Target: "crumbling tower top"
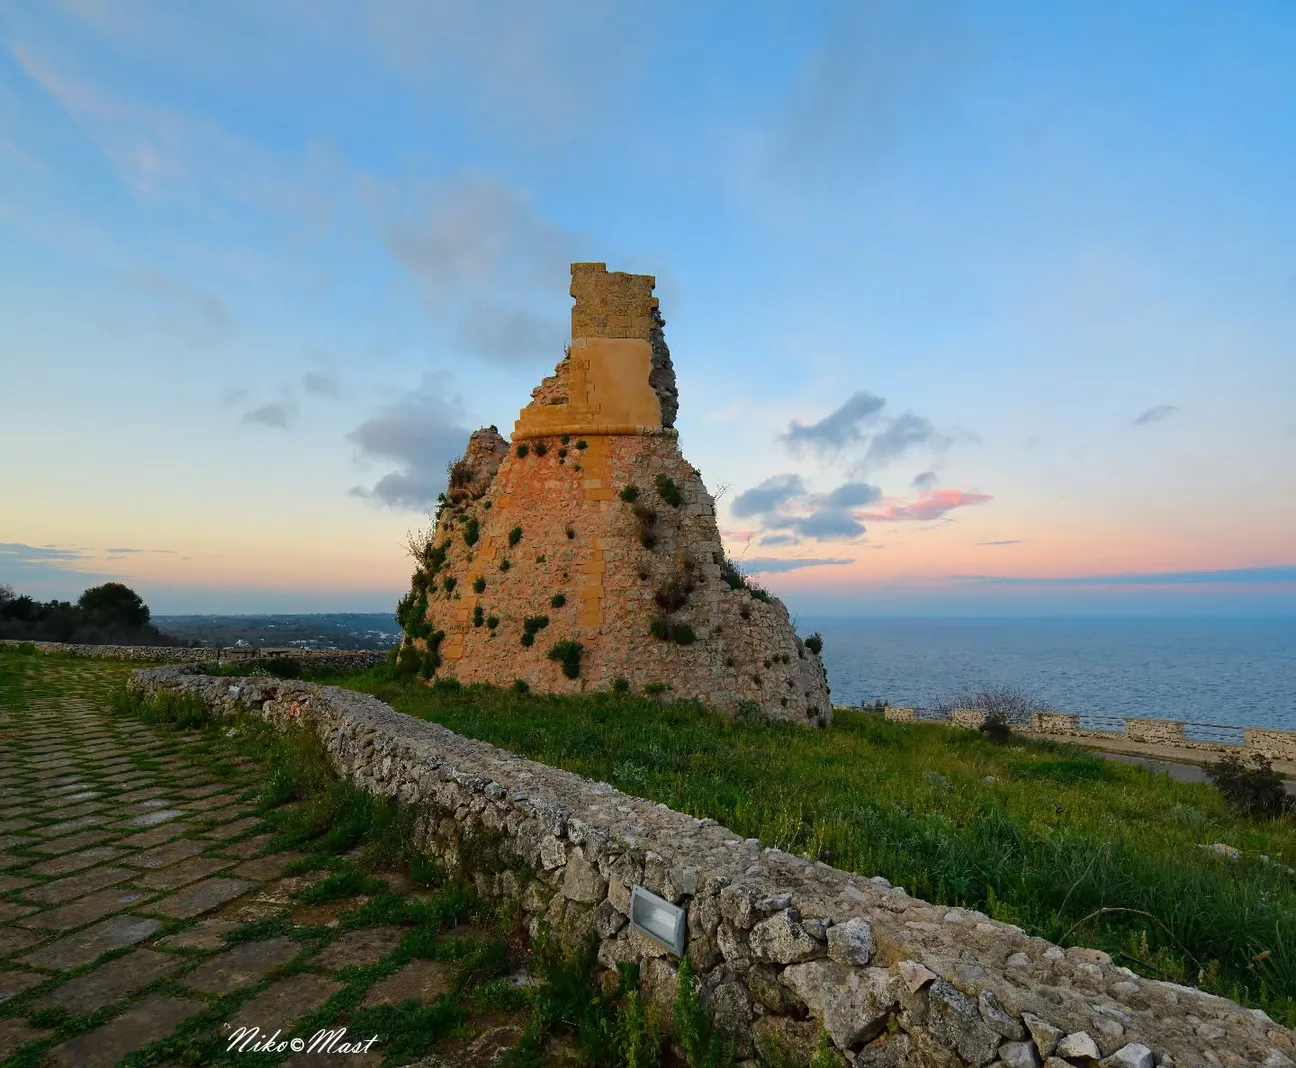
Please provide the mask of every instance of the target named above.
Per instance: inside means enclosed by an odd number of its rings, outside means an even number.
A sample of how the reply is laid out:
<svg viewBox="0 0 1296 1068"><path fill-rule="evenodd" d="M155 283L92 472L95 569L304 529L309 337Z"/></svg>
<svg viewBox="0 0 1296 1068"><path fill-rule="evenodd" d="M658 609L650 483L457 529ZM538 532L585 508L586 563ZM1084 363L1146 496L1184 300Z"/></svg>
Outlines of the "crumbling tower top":
<svg viewBox="0 0 1296 1068"><path fill-rule="evenodd" d="M656 277L649 275L635 275L623 272L607 272L605 263L572 263L571 268L572 281L569 294L577 301L572 310L572 341L585 338L608 338L649 340L657 319L658 301L653 295Z"/></svg>
<svg viewBox="0 0 1296 1068"><path fill-rule="evenodd" d="M633 435L659 433L673 426L678 404L674 372L662 329L664 323L654 293L655 276L608 272L604 263L572 263L572 342L568 356L558 366L555 377L547 379L515 424L514 441L560 435Z"/></svg>

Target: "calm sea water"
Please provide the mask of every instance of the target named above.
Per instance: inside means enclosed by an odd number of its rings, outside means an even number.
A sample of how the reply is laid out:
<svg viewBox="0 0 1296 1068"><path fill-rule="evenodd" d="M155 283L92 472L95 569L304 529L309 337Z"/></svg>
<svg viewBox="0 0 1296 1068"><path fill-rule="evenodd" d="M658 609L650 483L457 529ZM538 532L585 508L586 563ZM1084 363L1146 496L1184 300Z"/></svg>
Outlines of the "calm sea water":
<svg viewBox="0 0 1296 1068"><path fill-rule="evenodd" d="M1174 719L1206 723L1296 730L1296 618L878 619L800 618L798 632L821 631L834 704L842 705L884 699L892 704L925 707L969 689L1010 685L1065 712Z"/></svg>

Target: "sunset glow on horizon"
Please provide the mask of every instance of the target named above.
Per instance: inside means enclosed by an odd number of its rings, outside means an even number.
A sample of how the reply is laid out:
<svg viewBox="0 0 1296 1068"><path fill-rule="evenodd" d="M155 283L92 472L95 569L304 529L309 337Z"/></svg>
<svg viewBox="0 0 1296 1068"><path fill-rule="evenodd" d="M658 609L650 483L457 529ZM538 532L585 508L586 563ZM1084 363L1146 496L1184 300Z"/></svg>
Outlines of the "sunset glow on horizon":
<svg viewBox="0 0 1296 1068"><path fill-rule="evenodd" d="M108 578L132 584L157 614L390 610L410 581L406 533L424 527L451 462L476 426L510 428L569 340L569 262L654 274L680 390L679 443L714 495L727 552L797 613L817 614L1296 613L1296 12L1288 6L1097 5L1027 9L998 2L757 5L739 23L728 6L665 4L645 27L640 11L580 2L565 6L371 3L168 5L140 0L66 0L37 8L0 1L0 585L65 600Z"/></svg>

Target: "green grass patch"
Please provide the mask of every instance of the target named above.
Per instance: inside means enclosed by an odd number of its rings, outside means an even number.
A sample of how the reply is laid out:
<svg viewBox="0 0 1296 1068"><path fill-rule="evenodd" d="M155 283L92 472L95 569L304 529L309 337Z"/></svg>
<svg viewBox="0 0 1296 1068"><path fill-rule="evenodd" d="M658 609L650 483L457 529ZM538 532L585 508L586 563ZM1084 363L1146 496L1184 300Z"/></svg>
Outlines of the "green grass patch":
<svg viewBox="0 0 1296 1068"><path fill-rule="evenodd" d="M1242 818L1210 786L1175 781L1138 767L1103 760L1071 746L1023 740L996 746L976 732L929 724L892 724L864 712L840 712L832 728L813 730L746 717L731 722L695 704L649 700L622 692L551 696L473 685L452 696L405 685L375 672L337 681L372 693L407 713L692 814L716 819L741 835L865 875L881 875L930 902L975 908L1049 939L1099 946L1142 974L1202 985L1296 1024L1296 882L1285 868L1296 867L1296 823ZM1198 847L1219 841L1241 848L1242 858L1232 862Z"/></svg>

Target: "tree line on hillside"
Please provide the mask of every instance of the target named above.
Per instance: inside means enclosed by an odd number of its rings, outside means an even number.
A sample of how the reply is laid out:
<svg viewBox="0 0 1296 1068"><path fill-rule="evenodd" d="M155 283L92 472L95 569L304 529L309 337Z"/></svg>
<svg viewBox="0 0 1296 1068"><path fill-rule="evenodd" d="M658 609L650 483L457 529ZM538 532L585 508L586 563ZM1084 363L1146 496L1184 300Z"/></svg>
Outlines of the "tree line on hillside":
<svg viewBox="0 0 1296 1068"><path fill-rule="evenodd" d="M158 630L150 621L150 610L137 593L122 583L111 582L85 590L76 603L54 600L39 602L28 595L18 595L9 585L0 585L0 639L9 639L103 645L184 646L185 642Z"/></svg>

